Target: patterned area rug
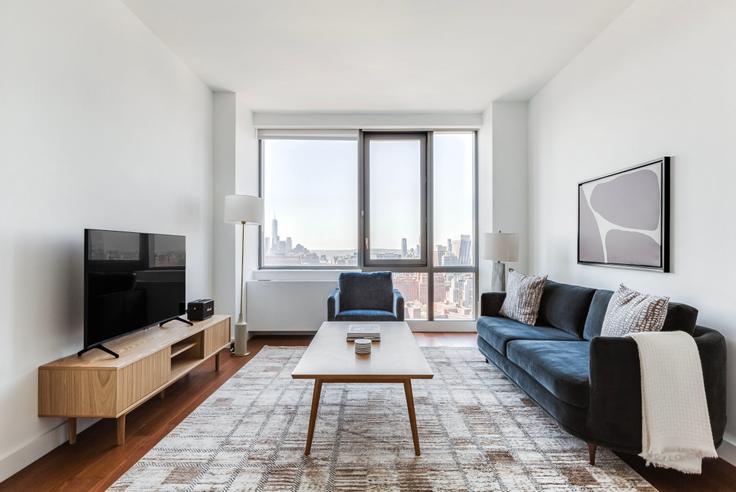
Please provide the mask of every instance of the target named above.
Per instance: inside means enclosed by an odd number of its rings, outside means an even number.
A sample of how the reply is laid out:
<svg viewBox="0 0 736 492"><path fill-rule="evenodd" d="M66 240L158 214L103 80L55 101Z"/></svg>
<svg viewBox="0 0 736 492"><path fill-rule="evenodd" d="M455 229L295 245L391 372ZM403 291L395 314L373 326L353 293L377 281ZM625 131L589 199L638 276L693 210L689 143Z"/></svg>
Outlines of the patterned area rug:
<svg viewBox="0 0 736 492"><path fill-rule="evenodd" d="M414 456L403 388L400 384L328 384L324 385L311 456L303 456L313 384L310 380L292 380L290 375L304 348L267 347L212 395L111 487L113 491L156 490L198 491L202 490L309 491L336 490L470 490L485 491L558 490L656 490L609 450L599 449L596 466L588 466L586 444L566 433L492 364L486 364L478 351L471 348L423 348L436 377L432 380L414 381L414 393L422 456Z"/></svg>

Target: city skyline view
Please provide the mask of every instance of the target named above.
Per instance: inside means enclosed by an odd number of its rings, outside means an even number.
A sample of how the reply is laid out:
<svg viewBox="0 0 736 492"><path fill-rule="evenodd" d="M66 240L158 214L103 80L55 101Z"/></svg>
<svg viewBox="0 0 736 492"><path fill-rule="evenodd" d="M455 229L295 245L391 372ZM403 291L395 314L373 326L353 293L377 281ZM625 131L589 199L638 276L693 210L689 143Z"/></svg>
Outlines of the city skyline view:
<svg viewBox="0 0 736 492"><path fill-rule="evenodd" d="M289 236L284 237L280 235L278 220L274 218L271 222L271 232L269 236L264 236L264 264L272 266L303 265L319 266L357 265L357 249L312 249ZM445 244L436 244L432 251L432 261L435 266L473 266L473 243L470 234L461 234L457 239L447 238ZM381 259L412 259L420 257L417 252L422 248L419 244L409 248L407 239L402 237L401 244L398 248L390 248L374 249L375 257Z"/></svg>
<svg viewBox="0 0 736 492"><path fill-rule="evenodd" d="M356 250L359 215L357 196L358 178L358 144L356 140L284 139L263 139L263 144L265 216L268 222L277 217L282 229L313 250ZM462 234L473 234L474 133L470 132L435 132L433 140L433 227L435 237L459 239ZM410 246L418 242L421 217L412 212L409 216L397 208L385 210L384 204L397 203L393 195L410 192L418 204L419 197L416 186L419 178L418 168L411 158L416 147L388 145L383 141L375 150L374 170L371 174L371 190L380 190L380 194L372 195L371 202L376 208L372 211L371 247L375 249L401 249L400 240L406 237ZM408 206L409 201L401 200L396 207Z"/></svg>

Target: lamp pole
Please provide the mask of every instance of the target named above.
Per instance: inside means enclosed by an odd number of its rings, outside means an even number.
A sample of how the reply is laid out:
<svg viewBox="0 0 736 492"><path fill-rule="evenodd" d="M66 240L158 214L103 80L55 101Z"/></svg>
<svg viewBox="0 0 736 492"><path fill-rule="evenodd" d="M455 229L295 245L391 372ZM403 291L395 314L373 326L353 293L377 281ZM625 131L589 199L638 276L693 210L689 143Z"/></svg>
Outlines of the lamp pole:
<svg viewBox="0 0 736 492"><path fill-rule="evenodd" d="M245 234L246 222L242 220L241 225L242 229L241 236L241 254L240 285L240 309L238 318L235 329L236 333L236 343L233 355L238 356L246 356L250 355L248 348L248 336L247 323L244 315L246 298L246 286L244 272L245 244Z"/></svg>

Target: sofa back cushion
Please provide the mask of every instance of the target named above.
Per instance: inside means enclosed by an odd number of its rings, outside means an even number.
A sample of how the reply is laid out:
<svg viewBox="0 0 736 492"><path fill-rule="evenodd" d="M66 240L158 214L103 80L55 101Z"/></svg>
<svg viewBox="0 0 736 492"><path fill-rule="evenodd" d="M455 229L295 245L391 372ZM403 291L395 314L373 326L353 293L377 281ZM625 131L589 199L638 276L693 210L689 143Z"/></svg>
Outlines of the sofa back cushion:
<svg viewBox="0 0 736 492"><path fill-rule="evenodd" d="M391 272L347 272L340 274L339 280L340 296L340 311L355 309L393 311L393 289Z"/></svg>
<svg viewBox="0 0 736 492"><path fill-rule="evenodd" d="M595 293L595 289L560 283L548 280L545 285L541 300L537 325L552 326L582 338L586 319L591 301Z"/></svg>
<svg viewBox="0 0 736 492"><path fill-rule="evenodd" d="M585 323L584 336L585 340L590 340L596 336L600 336L603 323L608 305L614 291L600 289L595 291ZM698 314L698 310L691 306L685 304L670 302L662 331L674 331L679 330L684 331L692 335L695 329Z"/></svg>

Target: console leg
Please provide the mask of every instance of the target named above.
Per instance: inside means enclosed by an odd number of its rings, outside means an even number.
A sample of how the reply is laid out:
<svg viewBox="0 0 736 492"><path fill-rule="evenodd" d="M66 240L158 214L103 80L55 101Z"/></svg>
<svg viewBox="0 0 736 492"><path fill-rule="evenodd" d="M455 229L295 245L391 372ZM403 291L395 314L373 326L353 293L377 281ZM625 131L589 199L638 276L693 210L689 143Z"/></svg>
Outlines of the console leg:
<svg viewBox="0 0 736 492"><path fill-rule="evenodd" d="M68 436L68 441L70 445L76 444L77 431L76 433L77 423L77 418L73 417L68 418L67 426Z"/></svg>
<svg viewBox="0 0 736 492"><path fill-rule="evenodd" d="M123 415L117 418L117 445L125 445L125 435L126 419L126 415Z"/></svg>
<svg viewBox="0 0 736 492"><path fill-rule="evenodd" d="M221 353L219 352L217 352L215 356L215 371L218 372L220 371L220 357Z"/></svg>
<svg viewBox="0 0 736 492"><path fill-rule="evenodd" d="M587 443L589 455L589 461L590 465L595 466L596 457L597 445L592 443Z"/></svg>

